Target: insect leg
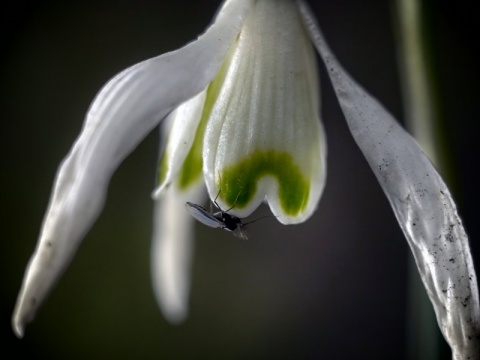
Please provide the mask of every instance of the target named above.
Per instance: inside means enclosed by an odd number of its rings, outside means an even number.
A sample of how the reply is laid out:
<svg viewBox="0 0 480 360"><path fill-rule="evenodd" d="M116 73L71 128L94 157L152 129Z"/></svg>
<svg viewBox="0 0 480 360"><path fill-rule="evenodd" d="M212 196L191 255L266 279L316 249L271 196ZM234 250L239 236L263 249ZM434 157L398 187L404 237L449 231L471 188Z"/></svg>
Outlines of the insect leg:
<svg viewBox="0 0 480 360"><path fill-rule="evenodd" d="M242 193L244 188L242 188L242 190L238 193L232 206L228 209L223 212L227 212L234 208L238 199L239 195Z"/></svg>
<svg viewBox="0 0 480 360"><path fill-rule="evenodd" d="M220 188L217 194L217 195L213 201L213 202L218 209L223 212L223 211L218 204L217 201L216 201L221 191L221 190ZM211 202L210 204L210 210L211 214L213 212L211 206Z"/></svg>

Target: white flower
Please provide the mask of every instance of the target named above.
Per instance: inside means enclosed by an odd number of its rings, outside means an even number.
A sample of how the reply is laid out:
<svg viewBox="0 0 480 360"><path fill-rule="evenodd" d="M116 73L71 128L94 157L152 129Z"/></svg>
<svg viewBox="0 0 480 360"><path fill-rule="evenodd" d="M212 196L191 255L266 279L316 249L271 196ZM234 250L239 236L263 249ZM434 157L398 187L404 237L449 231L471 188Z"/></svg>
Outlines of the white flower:
<svg viewBox="0 0 480 360"><path fill-rule="evenodd" d="M210 199L216 199L221 209L231 208L231 214L243 218L252 213L262 201L266 201L277 219L284 224L301 223L310 217L315 210L325 184L326 141L319 117L319 90L313 46L317 48L325 63L352 134L380 182L411 247L421 275L435 309L440 326L456 357L461 358L478 350L479 308L477 283L466 236L452 199L443 181L415 142L396 122L382 106L349 77L331 53L306 5L302 1L284 0L227 0L210 28L197 40L181 49L140 63L127 69L108 82L91 105L82 132L59 170L37 248L28 266L13 318L13 329L19 337L73 256L81 241L101 210L110 177L119 164L153 128L164 119L165 148L159 167L159 184L154 193L156 204L152 264L154 289L163 313L172 322L182 321L187 313L194 219L185 215L184 202L202 203L205 183ZM441 253L431 251L434 246L445 248ZM452 255L456 258L455 267L449 266Z"/></svg>

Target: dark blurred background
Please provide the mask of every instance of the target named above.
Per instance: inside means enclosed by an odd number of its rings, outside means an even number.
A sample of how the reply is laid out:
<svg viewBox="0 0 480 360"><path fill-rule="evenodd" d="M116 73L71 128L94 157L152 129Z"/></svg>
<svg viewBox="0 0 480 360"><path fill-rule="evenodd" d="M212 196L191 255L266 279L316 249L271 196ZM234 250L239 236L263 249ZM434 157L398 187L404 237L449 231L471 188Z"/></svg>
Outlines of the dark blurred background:
<svg viewBox="0 0 480 360"><path fill-rule="evenodd" d="M194 259L190 318L181 326L172 326L163 319L154 300L149 273L152 203L150 199L156 169L158 132L154 131L120 167L112 181L105 209L69 267L21 341L15 338L10 328L10 318L27 262L33 251L58 165L80 131L87 108L98 90L111 77L129 65L179 47L194 39L209 23L220 1L102 0L5 1L0 16L0 99L2 167L0 181L0 330L1 358L96 359L104 358L231 359L413 359L407 319L409 249L390 208L366 162L352 140L323 68L320 73L322 88L322 111L329 147L327 187L316 214L304 224L287 227L268 219L250 226L248 242L199 225ZM474 13L464 1L460 4L426 1L426 25L430 38L430 51L440 113L444 122L451 172L448 176L469 236L478 271L479 267L478 184L478 133L473 131L474 119L478 120L478 61L474 57ZM392 2L376 0L319 0L310 2L332 48L348 71L398 118L403 119ZM439 359L449 359L449 352L441 341Z"/></svg>

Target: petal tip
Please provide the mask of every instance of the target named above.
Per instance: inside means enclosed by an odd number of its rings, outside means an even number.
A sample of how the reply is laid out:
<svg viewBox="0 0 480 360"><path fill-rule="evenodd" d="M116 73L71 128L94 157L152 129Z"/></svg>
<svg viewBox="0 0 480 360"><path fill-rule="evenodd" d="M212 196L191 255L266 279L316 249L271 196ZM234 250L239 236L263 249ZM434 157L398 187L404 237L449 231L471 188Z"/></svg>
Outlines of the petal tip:
<svg viewBox="0 0 480 360"><path fill-rule="evenodd" d="M24 327L18 324L12 324L13 331L18 339L22 339L24 336Z"/></svg>
<svg viewBox="0 0 480 360"><path fill-rule="evenodd" d="M22 339L24 336L26 322L24 316L22 316L22 310L17 308L14 312L14 313L12 317L12 329L15 335L18 339Z"/></svg>
<svg viewBox="0 0 480 360"><path fill-rule="evenodd" d="M166 308L163 309L163 313L168 322L174 325L180 325L185 322L188 316L188 308L187 306L183 306L179 304L180 306L175 307L169 306L171 307L167 310Z"/></svg>
<svg viewBox="0 0 480 360"><path fill-rule="evenodd" d="M164 188L160 186L155 189L154 190L151 195L152 200L155 201L159 200L161 193L163 189Z"/></svg>

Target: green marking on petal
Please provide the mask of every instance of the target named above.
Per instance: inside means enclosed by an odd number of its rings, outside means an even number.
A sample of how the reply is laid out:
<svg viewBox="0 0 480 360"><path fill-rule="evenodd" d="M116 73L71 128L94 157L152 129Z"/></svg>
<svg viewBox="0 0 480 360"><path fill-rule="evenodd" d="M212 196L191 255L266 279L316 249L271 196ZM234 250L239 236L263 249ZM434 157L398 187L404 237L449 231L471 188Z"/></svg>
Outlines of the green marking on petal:
<svg viewBox="0 0 480 360"><path fill-rule="evenodd" d="M179 173L178 184L180 189L185 189L196 182L202 174L203 162L203 144L205 132L210 115L224 82L231 56L235 47L236 41L231 49L222 66L215 78L210 84L207 90L206 98L201 119L196 132L195 139L189 152Z"/></svg>
<svg viewBox="0 0 480 360"><path fill-rule="evenodd" d="M295 216L305 209L308 202L310 190L310 183L305 177L291 155L287 151L271 150L257 150L234 165L226 168L219 175L219 182L217 185L220 190L220 197L224 200L227 205L242 208L255 196L258 181L265 176L270 176L276 179L279 186L279 194L280 204L284 213L290 216Z"/></svg>
<svg viewBox="0 0 480 360"><path fill-rule="evenodd" d="M181 189L185 189L196 182L202 174L203 162L203 142L205 130L207 125L211 110L215 102L216 97L212 98L212 82L207 91L206 101L200 122L197 129L194 141L190 150L179 173L178 184Z"/></svg>
<svg viewBox="0 0 480 360"><path fill-rule="evenodd" d="M182 167L179 174L178 183L180 189L185 189L194 183L202 173L203 160L201 155L202 153L202 142L198 140L199 138L203 139L202 133L203 133L205 127L203 124L203 119L202 119L196 134L195 140L189 153L186 158ZM200 145L200 150L197 149Z"/></svg>
<svg viewBox="0 0 480 360"><path fill-rule="evenodd" d="M160 186L163 184L166 179L166 177L168 170L168 152L169 151L165 150L162 155L162 157L159 163L158 169L157 172L157 185Z"/></svg>

